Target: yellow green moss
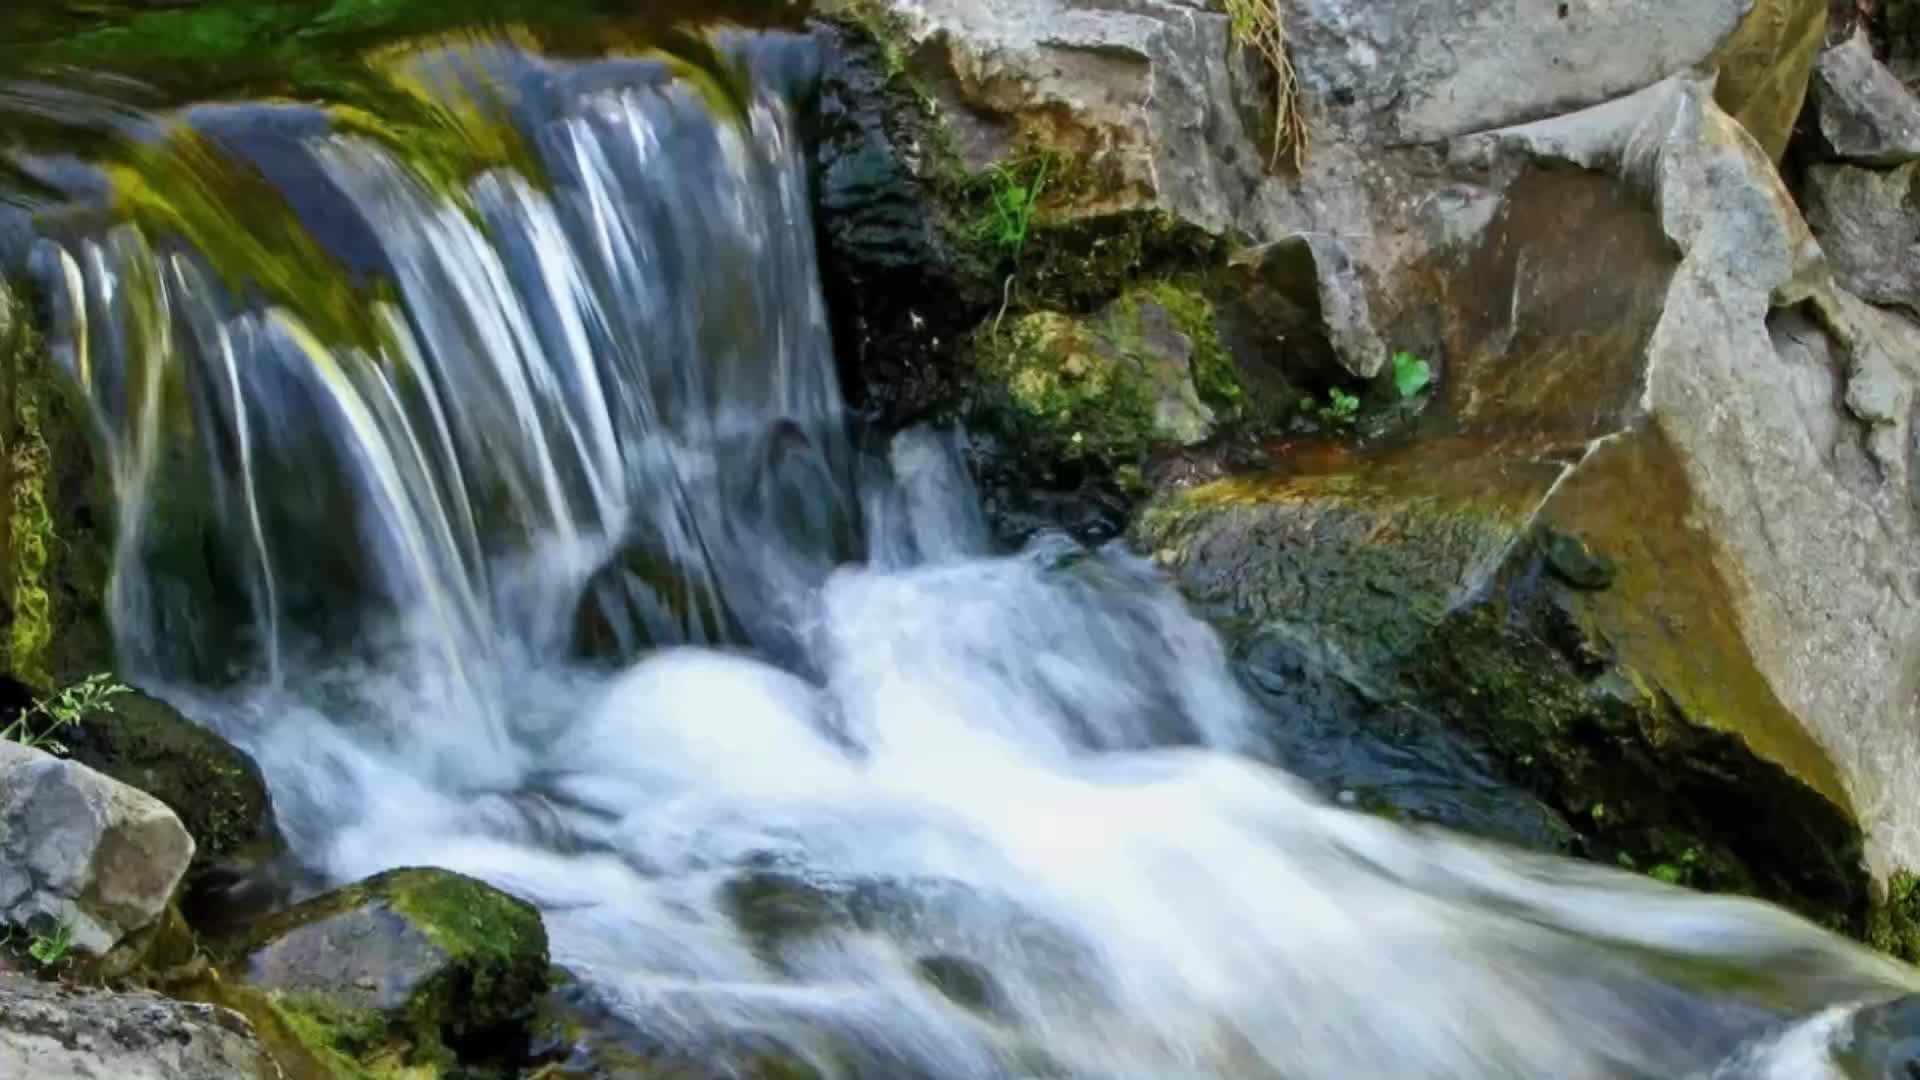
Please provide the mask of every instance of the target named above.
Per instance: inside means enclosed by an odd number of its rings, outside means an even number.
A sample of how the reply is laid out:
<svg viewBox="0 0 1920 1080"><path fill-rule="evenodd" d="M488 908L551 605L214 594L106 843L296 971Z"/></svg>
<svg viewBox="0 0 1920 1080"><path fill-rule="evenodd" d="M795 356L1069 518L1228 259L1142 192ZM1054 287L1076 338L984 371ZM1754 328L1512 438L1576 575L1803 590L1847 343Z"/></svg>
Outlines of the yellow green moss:
<svg viewBox="0 0 1920 1080"><path fill-rule="evenodd" d="M1148 300L1165 311L1173 328L1191 341L1190 369L1193 381L1202 401L1223 421L1239 417L1246 398L1231 356L1220 335L1216 310L1210 300L1196 288L1176 281L1162 280L1134 289L1121 298L1122 309L1138 324L1140 304Z"/></svg>
<svg viewBox="0 0 1920 1080"><path fill-rule="evenodd" d="M44 427L45 395L51 390L41 372L29 369L35 364L33 336L25 324L25 313L0 289L0 367L11 390L8 414L0 420L0 456L4 456L7 523L6 533L5 590L10 619L6 634L6 670L17 679L40 691L50 690L55 682L48 655L53 641L53 603L49 585L49 566L56 539L48 491L52 457Z"/></svg>
<svg viewBox="0 0 1920 1080"><path fill-rule="evenodd" d="M1910 963L1920 963L1920 875L1904 870L1894 873L1879 892L1869 916L1867 939L1872 946Z"/></svg>
<svg viewBox="0 0 1920 1080"><path fill-rule="evenodd" d="M1052 311L1019 317L996 331L990 326L982 329L976 343L980 371L1005 390L1012 433L1044 450L1066 458L1091 457L1118 464L1139 458L1151 441L1154 419L1151 393L1142 374L1113 351L1082 321Z"/></svg>

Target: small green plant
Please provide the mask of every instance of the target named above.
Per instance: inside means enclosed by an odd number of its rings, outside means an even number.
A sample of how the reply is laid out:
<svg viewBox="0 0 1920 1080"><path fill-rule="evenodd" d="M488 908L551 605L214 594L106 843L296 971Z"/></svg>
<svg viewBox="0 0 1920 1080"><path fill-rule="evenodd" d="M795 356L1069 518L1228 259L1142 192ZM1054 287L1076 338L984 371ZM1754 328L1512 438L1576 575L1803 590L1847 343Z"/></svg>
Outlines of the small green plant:
<svg viewBox="0 0 1920 1080"><path fill-rule="evenodd" d="M1030 180L1022 181L1017 170L1003 165L995 165L990 174L990 206L992 214L986 224L991 240L1004 256L1017 265L1023 255L1040 199L1045 191L1051 161L1043 156Z"/></svg>
<svg viewBox="0 0 1920 1080"><path fill-rule="evenodd" d="M1349 428L1356 420L1361 402L1359 397L1335 387L1329 389L1327 402L1322 403L1310 395L1302 399L1301 409L1326 424Z"/></svg>
<svg viewBox="0 0 1920 1080"><path fill-rule="evenodd" d="M131 688L116 681L107 673L97 673L46 698L36 700L0 730L0 738L59 755L67 754L67 746L57 738L63 730L76 727L89 716L109 707L115 697L131 692Z"/></svg>
<svg viewBox="0 0 1920 1080"><path fill-rule="evenodd" d="M1432 382L1432 370L1428 362L1415 354L1405 351L1398 351L1392 357L1393 380L1400 399L1404 401L1413 399L1427 390Z"/></svg>
<svg viewBox="0 0 1920 1080"><path fill-rule="evenodd" d="M1667 884L1680 885L1690 884L1702 854L1698 848L1689 847L1675 860L1657 864L1648 870L1648 875Z"/></svg>
<svg viewBox="0 0 1920 1080"><path fill-rule="evenodd" d="M72 944L72 932L69 926L63 923L56 926L50 934L34 934L27 950L30 957L44 969L53 969L65 962L69 955Z"/></svg>

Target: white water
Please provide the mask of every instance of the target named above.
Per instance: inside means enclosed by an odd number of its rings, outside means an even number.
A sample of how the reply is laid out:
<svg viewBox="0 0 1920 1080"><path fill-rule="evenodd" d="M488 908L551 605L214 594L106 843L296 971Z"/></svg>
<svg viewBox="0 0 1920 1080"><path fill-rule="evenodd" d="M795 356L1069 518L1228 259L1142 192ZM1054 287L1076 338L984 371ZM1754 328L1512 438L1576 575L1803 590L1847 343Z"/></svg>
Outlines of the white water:
<svg viewBox="0 0 1920 1080"><path fill-rule="evenodd" d="M458 206L372 143L313 131L279 136L281 183L359 224L322 239L396 287L377 310L379 356L322 340L294 303L229 293L205 259L127 227L45 241L35 260L53 305L56 349L99 407L123 509L114 616L124 652L147 678L258 756L296 855L329 881L424 863L473 873L537 902L585 1000L609 1016L599 1036L682 1053L715 1069L776 1046L837 1077L1643 1078L1836 1076L1853 1009L1920 988L1914 974L1761 903L1693 895L1638 876L1505 850L1340 809L1248 756L1263 720L1230 673L1219 641L1138 558L1050 537L996 556L951 436L926 430L856 447L837 390L793 121L778 95L759 93L742 125L717 119L690 91L614 67L566 68L491 56L548 176L540 186L498 169L473 178ZM179 554L181 518L213 528L216 576Z"/></svg>

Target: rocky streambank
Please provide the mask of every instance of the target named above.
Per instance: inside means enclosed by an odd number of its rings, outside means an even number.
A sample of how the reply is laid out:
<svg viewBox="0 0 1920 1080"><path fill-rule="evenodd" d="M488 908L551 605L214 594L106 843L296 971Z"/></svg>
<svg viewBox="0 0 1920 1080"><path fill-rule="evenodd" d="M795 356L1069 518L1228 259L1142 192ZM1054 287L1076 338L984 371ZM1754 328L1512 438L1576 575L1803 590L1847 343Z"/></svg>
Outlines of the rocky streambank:
<svg viewBox="0 0 1920 1080"><path fill-rule="evenodd" d="M1284 73L1220 4L1187 0L845 0L777 17L818 46L822 74L809 100L816 221L844 382L873 430L932 420L965 425L994 530L1010 546L1050 527L1147 553L1226 634L1250 687L1276 703L1271 757L1360 807L1604 861L1695 887L1761 896L1905 957L1920 960L1920 696L1920 482L1915 475L1914 387L1919 374L1920 103L1906 87L1912 36L1896 3L1859 22L1832 17L1824 0L1532 5L1492 0L1281 0ZM647 1055L610 1055L548 957L538 914L508 894L440 870L407 870L327 893L288 860L259 771L242 753L155 699L128 693L83 716L62 757L0 745L0 919L16 927L0 972L0 1069L36 1076L650 1076ZM107 622L113 502L85 414L40 342L33 296L0 289L0 720L114 665ZM1336 736L1444 758L1442 787L1386 779L1324 749ZM148 538L178 578L215 582L201 522L186 499L176 528ZM823 905L813 891L746 882L748 916ZM948 965L930 976L982 1010L992 1005L992 974ZM22 61L66 56L51 44L114 16L61 12ZM743 1056L768 1076L799 1075L775 1047ZM259 73L231 66L232 87L261 93ZM0 255L17 220L0 206ZM112 63L113 35L84 39Z"/></svg>

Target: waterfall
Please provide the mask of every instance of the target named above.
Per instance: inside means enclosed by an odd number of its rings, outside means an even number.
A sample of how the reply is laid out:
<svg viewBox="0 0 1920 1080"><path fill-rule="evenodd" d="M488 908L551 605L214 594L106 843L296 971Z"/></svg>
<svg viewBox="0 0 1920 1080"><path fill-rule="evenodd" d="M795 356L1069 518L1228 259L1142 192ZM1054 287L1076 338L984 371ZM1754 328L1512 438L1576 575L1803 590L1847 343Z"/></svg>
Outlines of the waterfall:
<svg viewBox="0 0 1920 1080"><path fill-rule="evenodd" d="M252 752L268 777L294 855L328 883L423 863L474 874L539 904L578 1001L604 1021L600 1036L744 1067L772 1047L833 1077L1666 1078L1838 1076L1855 1014L1920 988L1914 973L1771 906L1408 826L1340 807L1259 758L1265 715L1236 680L1223 645L1141 558L1045 534L1017 553L994 551L955 431L861 434L842 403L819 279L792 80L799 40L726 41L737 64L710 69L654 59L561 62L471 41L413 55L396 78L432 120L409 135L303 105L204 106L170 118L109 174L120 213L48 220L32 260L56 355L95 408L119 506L112 623L131 671Z"/></svg>

